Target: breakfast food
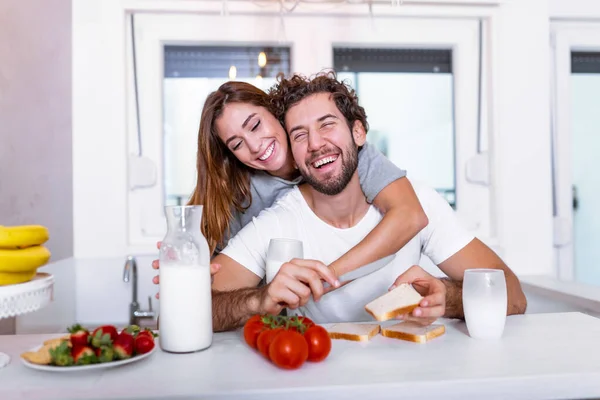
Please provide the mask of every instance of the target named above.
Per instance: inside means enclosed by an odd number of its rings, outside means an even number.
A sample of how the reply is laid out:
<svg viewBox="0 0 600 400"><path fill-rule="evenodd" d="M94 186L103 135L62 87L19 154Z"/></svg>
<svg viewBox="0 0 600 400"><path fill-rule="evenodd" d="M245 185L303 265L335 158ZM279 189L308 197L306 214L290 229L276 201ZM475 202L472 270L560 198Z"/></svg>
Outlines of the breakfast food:
<svg viewBox="0 0 600 400"><path fill-rule="evenodd" d="M75 325L69 328L70 335L47 340L43 344L37 351L22 353L21 357L31 363L43 365L51 365L63 367L111 362L131 358L137 355L148 353L154 349L155 345L154 339L156 335L149 329L141 330L138 326L132 325L128 326L119 333L113 325L104 325L95 329L91 333L79 325Z"/></svg>
<svg viewBox="0 0 600 400"><path fill-rule="evenodd" d="M48 229L39 225L24 225L22 226L0 226L0 285L6 285L22 283L30 281L36 275L37 269L47 263L51 255L48 249L42 245L49 239Z"/></svg>
<svg viewBox="0 0 600 400"><path fill-rule="evenodd" d="M322 326L314 324L309 318L261 315L255 315L248 320L244 326L243 335L247 344L275 365L284 369L296 369L301 367L305 361L320 362L327 358L331 350L331 340L327 331Z"/></svg>
<svg viewBox="0 0 600 400"><path fill-rule="evenodd" d="M400 284L399 286L374 300L365 306L366 311L374 317L378 321L385 321L401 315L409 313L415 309L419 304L423 297L409 284Z"/></svg>
<svg viewBox="0 0 600 400"><path fill-rule="evenodd" d="M381 334L386 337L404 340L419 343L424 343L442 335L445 333L445 325L437 324L426 326L421 326L412 322L402 322L382 329Z"/></svg>
<svg viewBox="0 0 600 400"><path fill-rule="evenodd" d="M370 340L374 336L378 334L380 330L380 325L376 324L341 323L337 323L328 328L328 332L331 339L340 339L365 342Z"/></svg>

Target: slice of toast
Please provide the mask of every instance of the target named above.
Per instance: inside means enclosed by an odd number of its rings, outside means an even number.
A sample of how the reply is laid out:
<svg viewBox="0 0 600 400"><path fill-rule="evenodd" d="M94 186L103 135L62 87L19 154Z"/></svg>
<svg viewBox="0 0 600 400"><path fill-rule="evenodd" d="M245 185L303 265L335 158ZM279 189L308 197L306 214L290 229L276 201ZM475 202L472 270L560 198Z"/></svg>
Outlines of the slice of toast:
<svg viewBox="0 0 600 400"><path fill-rule="evenodd" d="M369 324L347 323L336 323L327 329L331 339L341 339L346 340L366 342L376 335L380 332L380 324Z"/></svg>
<svg viewBox="0 0 600 400"><path fill-rule="evenodd" d="M427 326L422 326L418 325L413 322L402 322L382 329L381 334L386 337L404 340L419 343L424 343L442 335L445 333L445 326L441 324L435 324Z"/></svg>
<svg viewBox="0 0 600 400"><path fill-rule="evenodd" d="M415 309L423 298L410 284L402 284L397 287L367 304L365 307L366 311L379 321L385 321L393 318L397 316L409 313Z"/></svg>

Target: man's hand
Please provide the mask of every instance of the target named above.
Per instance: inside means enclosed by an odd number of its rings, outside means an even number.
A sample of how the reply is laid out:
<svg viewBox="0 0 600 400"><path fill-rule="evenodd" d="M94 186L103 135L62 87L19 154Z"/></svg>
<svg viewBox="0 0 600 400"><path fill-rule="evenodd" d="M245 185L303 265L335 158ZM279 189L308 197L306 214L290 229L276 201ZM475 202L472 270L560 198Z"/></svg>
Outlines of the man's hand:
<svg viewBox="0 0 600 400"><path fill-rule="evenodd" d="M221 266L220 264L210 264L210 265L211 283L213 278L213 277L219 270ZM152 268L156 270L160 269L160 265L159 260L153 260L152 264ZM152 280L154 284L159 284L160 280L159 275L155 275ZM162 242L157 242L157 248L160 249L160 246ZM159 293L158 292L155 296L158 300L159 298Z"/></svg>
<svg viewBox="0 0 600 400"><path fill-rule="evenodd" d="M321 262L313 260L294 259L289 262L282 265L280 269L271 282L266 286L261 299L260 312L274 315L279 314L283 308L287 307L293 309L303 306L307 303L312 295L315 301L318 301L324 293L323 282L324 280L334 287L339 287L339 282L333 272Z"/></svg>
<svg viewBox="0 0 600 400"><path fill-rule="evenodd" d="M406 314L398 318L408 321L412 321L424 326L431 324L438 318L443 316L445 312L446 298L446 287L442 281L429 274L419 266L414 265L397 278L395 282L390 289L391 290L400 284L405 283L411 284L423 297L418 307L413 310L411 314Z"/></svg>

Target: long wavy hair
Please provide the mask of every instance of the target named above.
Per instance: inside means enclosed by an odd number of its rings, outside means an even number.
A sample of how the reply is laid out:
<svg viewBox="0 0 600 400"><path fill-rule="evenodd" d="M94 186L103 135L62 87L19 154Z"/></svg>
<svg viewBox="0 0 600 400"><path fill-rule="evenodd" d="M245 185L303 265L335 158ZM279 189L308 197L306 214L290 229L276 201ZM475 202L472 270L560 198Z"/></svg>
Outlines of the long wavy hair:
<svg viewBox="0 0 600 400"><path fill-rule="evenodd" d="M244 212L251 204L250 177L251 169L237 159L218 136L215 124L217 119L221 117L225 106L230 103L246 103L271 109L269 96L257 87L244 82L230 81L222 85L207 97L202 111L198 135L197 172L197 183L188 205L203 205L203 213L201 231L206 238L212 253L219 246L223 246L225 237L229 233L233 211Z"/></svg>

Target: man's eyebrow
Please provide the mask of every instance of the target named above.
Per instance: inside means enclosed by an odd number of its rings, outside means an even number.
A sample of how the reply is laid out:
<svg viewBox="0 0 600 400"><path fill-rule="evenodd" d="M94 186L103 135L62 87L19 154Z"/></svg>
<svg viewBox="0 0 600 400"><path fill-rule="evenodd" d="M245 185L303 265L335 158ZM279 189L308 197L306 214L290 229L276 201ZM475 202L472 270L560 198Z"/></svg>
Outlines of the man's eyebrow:
<svg viewBox="0 0 600 400"><path fill-rule="evenodd" d="M242 125L242 129L244 129L251 119L253 117L257 114L255 113L253 113L249 115L243 123Z"/></svg>
<svg viewBox="0 0 600 400"><path fill-rule="evenodd" d="M326 114L317 119L317 122L321 122L329 118L339 119L338 117L332 114ZM296 130L302 129L305 126L299 125L290 129L288 133L290 135Z"/></svg>
<svg viewBox="0 0 600 400"><path fill-rule="evenodd" d="M340 119L336 116L332 114L327 114L321 117L316 121L321 122L329 118Z"/></svg>

